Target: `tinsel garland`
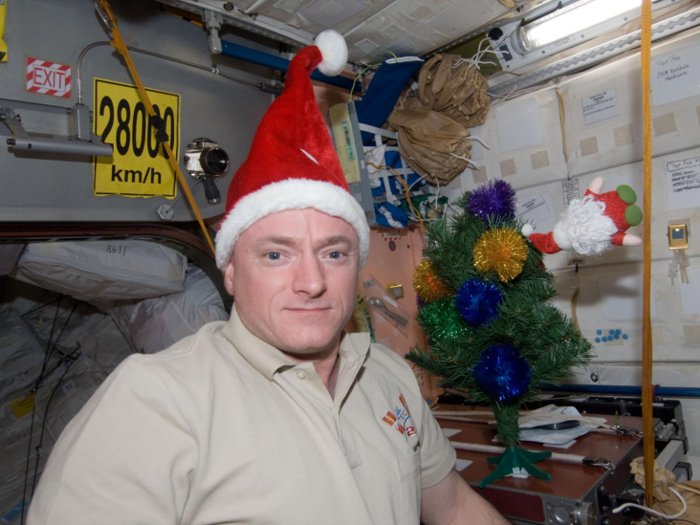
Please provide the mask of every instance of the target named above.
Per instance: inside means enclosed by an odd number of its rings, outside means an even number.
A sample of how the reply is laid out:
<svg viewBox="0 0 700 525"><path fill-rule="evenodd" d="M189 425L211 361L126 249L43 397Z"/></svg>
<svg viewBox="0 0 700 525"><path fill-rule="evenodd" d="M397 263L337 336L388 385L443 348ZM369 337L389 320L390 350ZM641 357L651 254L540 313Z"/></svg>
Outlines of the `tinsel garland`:
<svg viewBox="0 0 700 525"><path fill-rule="evenodd" d="M488 323L498 315L498 308L503 300L503 294L496 285L476 279L472 279L464 282L457 291L455 298L455 303L462 317L473 326L480 326Z"/></svg>
<svg viewBox="0 0 700 525"><path fill-rule="evenodd" d="M481 235L474 247L473 255L474 267L481 273L497 272L501 281L506 282L515 278L522 272L528 253L528 248L521 234L511 228L500 228L487 231Z"/></svg>
<svg viewBox="0 0 700 525"><path fill-rule="evenodd" d="M420 310L417 317L419 323L433 342L438 343L446 339L456 340L464 337L469 334L469 328L465 323L456 307L453 298L448 298L423 306Z"/></svg>
<svg viewBox="0 0 700 525"><path fill-rule="evenodd" d="M434 265L429 261L422 261L415 269L413 273L414 277L413 281L413 285L419 299L424 303L431 303L454 295L454 290L440 280L435 271Z"/></svg>

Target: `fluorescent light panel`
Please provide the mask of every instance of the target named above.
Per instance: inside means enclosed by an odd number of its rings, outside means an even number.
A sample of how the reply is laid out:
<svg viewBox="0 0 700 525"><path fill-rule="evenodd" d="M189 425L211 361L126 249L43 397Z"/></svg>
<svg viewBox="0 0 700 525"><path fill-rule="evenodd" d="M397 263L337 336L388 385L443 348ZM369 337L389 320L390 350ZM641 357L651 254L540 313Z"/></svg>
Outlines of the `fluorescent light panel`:
<svg viewBox="0 0 700 525"><path fill-rule="evenodd" d="M536 20L522 28L522 38L526 46L530 50L541 48L575 34L581 33L601 23L640 9L642 0L583 0Z"/></svg>

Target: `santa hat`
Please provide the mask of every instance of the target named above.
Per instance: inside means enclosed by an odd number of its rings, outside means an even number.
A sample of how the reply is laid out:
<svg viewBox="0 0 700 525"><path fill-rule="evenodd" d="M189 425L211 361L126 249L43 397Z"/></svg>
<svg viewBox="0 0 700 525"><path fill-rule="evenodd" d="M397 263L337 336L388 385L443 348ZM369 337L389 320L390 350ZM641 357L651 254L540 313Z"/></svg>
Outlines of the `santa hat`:
<svg viewBox="0 0 700 525"><path fill-rule="evenodd" d="M369 248L369 229L363 209L351 194L323 117L317 104L309 76L317 66L322 73L333 76L341 72L347 63L347 48L343 37L335 31L327 30L318 35L313 46L304 47L290 62L283 93L274 101L263 118L254 137L249 156L236 173L228 191L225 218L216 237L216 261L219 269L224 270L228 263L239 235L257 221L268 215L287 210L312 208L344 220L355 229L359 240L361 267L365 263Z"/></svg>

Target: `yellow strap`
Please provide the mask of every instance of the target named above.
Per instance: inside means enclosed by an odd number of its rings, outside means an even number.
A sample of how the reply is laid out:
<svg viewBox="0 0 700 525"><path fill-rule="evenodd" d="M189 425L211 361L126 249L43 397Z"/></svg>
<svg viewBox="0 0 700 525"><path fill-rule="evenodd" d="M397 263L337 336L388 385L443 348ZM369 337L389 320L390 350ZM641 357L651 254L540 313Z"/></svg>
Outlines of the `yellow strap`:
<svg viewBox="0 0 700 525"><path fill-rule="evenodd" d="M651 44L652 0L643 0L642 8L641 47L641 60L643 103L644 141L643 169L644 179L644 231L643 235L644 249L643 302L643 345L642 368L642 412L643 410L645 487L647 506L653 507L654 458L653 402L652 395L652 369L653 359L652 336L650 316L651 243L651 214L652 192L651 184L652 168L652 131L650 107L650 68Z"/></svg>
<svg viewBox="0 0 700 525"><path fill-rule="evenodd" d="M110 20L112 25L111 29L113 37L111 42L113 47L123 56L131 75L135 82L140 93L143 102L148 112L154 118L156 114L130 55L129 51L125 43L119 30L116 17L113 14L107 0L100 0L100 5ZM181 187L187 198L194 212L205 238L214 255L215 249L214 244L207 230L203 219L185 178L181 170L168 141L162 143L171 166L176 174Z"/></svg>
<svg viewBox="0 0 700 525"><path fill-rule="evenodd" d="M562 136L562 145L565 162L568 164L568 156L566 136L566 127L565 108L564 99L563 95L558 87L554 89L557 95L560 115L560 121Z"/></svg>

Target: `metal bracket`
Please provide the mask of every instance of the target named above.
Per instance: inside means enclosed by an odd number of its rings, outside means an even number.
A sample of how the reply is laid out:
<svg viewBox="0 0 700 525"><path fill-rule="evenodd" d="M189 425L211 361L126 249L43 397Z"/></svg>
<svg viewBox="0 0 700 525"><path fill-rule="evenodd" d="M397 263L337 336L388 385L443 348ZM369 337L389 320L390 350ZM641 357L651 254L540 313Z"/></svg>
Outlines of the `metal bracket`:
<svg viewBox="0 0 700 525"><path fill-rule="evenodd" d="M219 31L223 23L223 16L211 10L205 10L203 18L207 29L209 32L208 40L211 54L221 54L222 50L222 43L219 35Z"/></svg>
<svg viewBox="0 0 700 525"><path fill-rule="evenodd" d="M14 109L6 106L0 106L0 123L6 124L13 137L7 139L7 144L17 151L32 151L65 154L112 157L113 151L112 145L105 144L91 131L91 121L89 108L82 104L77 104L69 109L62 108L68 115L71 136L67 137L58 135L44 134L39 135L28 132L22 124L20 115L15 113ZM55 108L38 104L34 105L25 102L19 104L34 110L55 112Z"/></svg>

